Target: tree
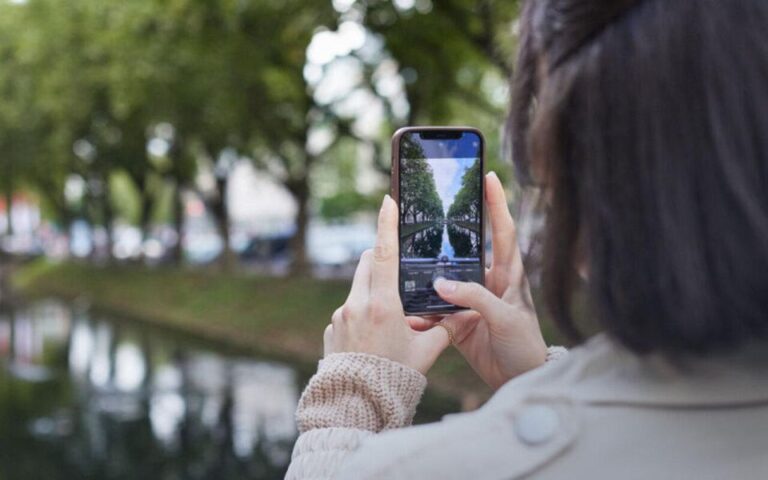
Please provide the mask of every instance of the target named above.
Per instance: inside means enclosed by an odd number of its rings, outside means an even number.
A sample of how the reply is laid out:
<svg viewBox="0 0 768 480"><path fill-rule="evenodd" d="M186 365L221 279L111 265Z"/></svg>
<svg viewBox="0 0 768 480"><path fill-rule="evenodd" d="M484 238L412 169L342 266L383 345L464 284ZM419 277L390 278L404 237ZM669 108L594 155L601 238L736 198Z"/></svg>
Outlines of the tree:
<svg viewBox="0 0 768 480"><path fill-rule="evenodd" d="M254 116L248 125L250 129L249 144L255 164L264 171L272 172L277 179L282 182L295 199L297 205L296 230L291 242L293 257L293 274L299 274L307 270L306 238L311 192L310 176L314 167L323 157L324 151L319 152L309 151L308 142L311 129L323 124L344 128L343 122L331 112L317 104L304 75L306 60L306 50L312 37L312 32L320 26L332 26L337 19L330 2L309 2L298 0L288 0L280 2L259 2L260 13L259 46L270 60L261 77L264 92L262 96L248 95L250 109L260 108L271 115ZM255 28L248 31L251 36L257 36Z"/></svg>
<svg viewBox="0 0 768 480"><path fill-rule="evenodd" d="M0 123L1 148L7 169L4 176L7 195L24 184L35 186L50 209L65 228L73 215L64 196L64 184L68 175L74 168L74 156L72 152L72 140L81 128L86 108L77 89L66 88L85 76L68 53L67 48L78 48L71 43L76 37L68 22L73 12L68 7L54 13L48 2L37 0L21 4L6 2L1 6L2 36L0 40L4 66L0 75L2 111ZM47 41L55 37L59 42Z"/></svg>
<svg viewBox="0 0 768 480"><path fill-rule="evenodd" d="M471 166L466 168L462 176L461 186L455 197L453 202L449 208L447 215L449 219L453 220L469 222L479 222L481 195L481 189L482 173L480 170L480 161L476 159Z"/></svg>
<svg viewBox="0 0 768 480"><path fill-rule="evenodd" d="M119 24L113 31L123 32L113 44L113 49L123 53L116 63L124 91L135 92L133 106L154 105L154 117L174 125L179 140L171 165L183 166L171 175L180 186L188 180L188 168L181 163L189 157L208 164L215 174L216 188L204 196L216 222L224 244L224 264L232 263L229 252L229 222L226 201L229 159L235 154L251 158L256 166L284 184L297 201L298 209L293 247L296 269L303 270L306 265L305 241L310 193L309 174L319 155L307 151L308 130L320 119L303 76L306 48L317 25L331 25L335 18L330 4L293 0L278 2L202 2L178 0L170 10L164 2L156 1L119 2ZM143 69L135 69L136 60L147 63ZM147 91L158 92L153 96L144 96ZM142 72L147 78L134 78Z"/></svg>
<svg viewBox="0 0 768 480"><path fill-rule="evenodd" d="M401 183L400 193L401 213L406 223L415 223L439 221L444 217L442 202L437 192L432 169L424 158L402 158L401 163L401 171L400 175ZM410 215L410 221L407 220Z"/></svg>
<svg viewBox="0 0 768 480"><path fill-rule="evenodd" d="M426 156L420 144L411 141L404 137L401 148L400 181L400 210L405 223L417 223L425 221L441 220L444 215L441 201L437 192L432 169L426 161ZM410 215L410 222L407 221Z"/></svg>
<svg viewBox="0 0 768 480"><path fill-rule="evenodd" d="M357 0L351 7L360 15L335 13L332 2L315 2L306 0L201 2L197 0L78 0L74 1L28 0L0 4L0 57L5 63L0 75L0 162L4 169L0 187L8 197L21 184L33 185L63 226L78 215L109 230L119 212L110 189L113 177L130 178L140 204L136 220L146 237L158 208L159 194L173 188L172 222L181 234L183 220L182 193L202 190L196 180L198 172L215 172L214 188L202 192L224 244L223 264L231 265L229 213L226 202L231 158L249 158L257 168L285 185L298 204L293 248L295 272L306 270L306 232L314 190L310 178L322 162L333 162L337 144L352 138L373 147L378 159L384 149L372 138L360 138L353 125L354 119L319 101L305 75L307 48L318 29L336 29L338 22L361 22L382 41L384 56L374 55L363 62L363 76L373 85L377 62L394 58L410 104L406 119L392 115L389 123L472 123L487 131L490 145L498 144L497 128L501 109L492 92L508 73L513 43L512 25L519 2L476 0L415 1L413 8L403 9L391 1ZM413 163L413 183L419 197L404 200L404 213L412 221L440 221L445 215L427 164ZM88 188L83 201L73 205L64 195L64 185L71 176L83 177ZM310 148L309 138L318 130L331 131L332 141L320 149ZM351 189L343 200L345 211L363 198ZM173 257L182 258L177 243ZM147 145L165 145L159 151Z"/></svg>
<svg viewBox="0 0 768 480"><path fill-rule="evenodd" d="M507 103L507 84L512 71L516 41L516 23L522 2L518 0L463 0L415 1L411 8L401 8L396 1L358 0L351 6L362 19L366 27L382 39L384 48L397 63L399 72L404 81L409 110L405 119L390 114L391 130L404 125L431 125L450 124L472 125L485 132L488 156L486 165L497 172L504 181L508 167L496 154L502 151L502 125ZM387 156L381 156L379 165L382 172L388 173Z"/></svg>

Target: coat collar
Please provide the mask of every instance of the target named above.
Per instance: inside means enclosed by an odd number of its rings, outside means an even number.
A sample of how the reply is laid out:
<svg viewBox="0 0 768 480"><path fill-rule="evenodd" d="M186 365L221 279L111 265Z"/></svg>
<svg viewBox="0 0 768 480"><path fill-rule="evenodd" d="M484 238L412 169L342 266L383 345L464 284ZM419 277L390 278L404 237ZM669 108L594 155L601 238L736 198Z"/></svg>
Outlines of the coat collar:
<svg viewBox="0 0 768 480"><path fill-rule="evenodd" d="M570 359L564 359L558 382L553 382L553 388L544 387L547 394L567 397L579 402L623 405L689 407L710 407L761 404L768 404L768 342L750 344L735 353L704 358L680 358L671 360L658 355L638 356L628 351L606 336L599 335L572 352Z"/></svg>

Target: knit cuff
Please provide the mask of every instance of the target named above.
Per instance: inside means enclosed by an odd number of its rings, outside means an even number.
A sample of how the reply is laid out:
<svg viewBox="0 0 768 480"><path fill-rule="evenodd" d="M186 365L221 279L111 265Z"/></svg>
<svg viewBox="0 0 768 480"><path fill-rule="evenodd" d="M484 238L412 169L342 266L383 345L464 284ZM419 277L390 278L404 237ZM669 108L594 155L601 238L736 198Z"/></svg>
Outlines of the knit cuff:
<svg viewBox="0 0 768 480"><path fill-rule="evenodd" d="M300 432L321 428L348 428L368 430L374 432L408 426L412 421L416 407L427 384L426 376L397 362L373 355L360 353L338 353L329 355L321 361L317 372L311 379L300 400L296 416Z"/></svg>
<svg viewBox="0 0 768 480"><path fill-rule="evenodd" d="M568 351L565 347L559 346L550 346L547 350L547 354L545 362L546 363L557 361L567 356Z"/></svg>

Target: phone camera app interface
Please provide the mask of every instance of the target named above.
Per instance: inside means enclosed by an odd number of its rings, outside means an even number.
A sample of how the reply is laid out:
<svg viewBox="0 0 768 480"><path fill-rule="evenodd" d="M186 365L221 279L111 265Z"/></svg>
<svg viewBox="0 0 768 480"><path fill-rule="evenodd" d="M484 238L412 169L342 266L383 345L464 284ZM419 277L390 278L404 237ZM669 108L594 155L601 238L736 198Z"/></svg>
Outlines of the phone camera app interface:
<svg viewBox="0 0 768 480"><path fill-rule="evenodd" d="M482 182L482 169L480 139L475 133L458 132L455 139L435 139L426 134L412 133L402 136L400 154L400 264L401 296L405 310L409 312L427 312L449 309L452 305L442 300L433 289L433 282L439 277L453 280L481 282L482 276L481 254Z"/></svg>

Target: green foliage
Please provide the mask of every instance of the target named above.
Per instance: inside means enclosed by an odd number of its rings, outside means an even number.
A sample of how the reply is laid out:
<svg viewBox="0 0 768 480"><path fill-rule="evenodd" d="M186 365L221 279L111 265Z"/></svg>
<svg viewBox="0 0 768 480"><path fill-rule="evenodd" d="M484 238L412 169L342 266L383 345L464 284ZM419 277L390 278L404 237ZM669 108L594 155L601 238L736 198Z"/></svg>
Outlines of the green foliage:
<svg viewBox="0 0 768 480"><path fill-rule="evenodd" d="M506 78L511 71L513 49L515 45L512 28L519 11L519 2L506 0L444 0L414 3L429 7L400 10L393 1L361 0L358 4L365 13L365 23L372 30L382 35L387 49L398 62L407 82L407 92L411 110L409 123L450 123L461 119L460 107L479 108L498 118L499 108L489 101L485 83L489 74ZM452 103L458 99L461 106Z"/></svg>
<svg viewBox="0 0 768 480"><path fill-rule="evenodd" d="M486 135L487 169L496 171L504 183L508 182L511 164L502 158L502 125L507 106L508 80L511 74L516 46L516 23L522 2L518 0L416 0L413 8L404 10L397 7L395 1L359 0L354 5L363 16L365 25L382 37L386 49L397 62L401 74L406 82L406 92L410 109L406 119L393 119L393 126L412 125L469 125L479 128Z"/></svg>
<svg viewBox="0 0 768 480"><path fill-rule="evenodd" d="M476 160L471 166L467 168L463 174L462 179L461 186L453 202L449 208L447 215L449 219L458 221L475 222L479 222L480 204L482 200L481 189L482 174L480 161Z"/></svg>
<svg viewBox="0 0 768 480"><path fill-rule="evenodd" d="M496 159L506 86L514 45L513 24L519 9L519 1L487 0L415 1L415 7L404 10L388 0L357 0L346 15L334 11L331 1L292 0L272 1L263 0L202 2L197 0L28 0L0 3L0 163L0 190L8 191L31 185L45 201L47 210L64 223L79 215L106 225L115 216L144 225L156 214L167 222L170 189L193 188L199 165L211 166L225 149L252 159L257 167L285 185L303 208L313 196L321 198L321 215L332 218L367 207L367 198L344 181L315 194L312 178L320 164L350 164L358 160L360 140L351 126L355 119L344 117L316 101L304 75L307 47L317 29L334 29L339 22L351 19L362 22L381 42L384 54L365 60L364 75L375 94L381 94L373 84L378 62L391 57L403 79L409 108L407 118L395 117L389 109L388 125L376 141L364 140L381 160L392 127L402 124L473 124L487 133L490 167L505 172ZM410 214L438 219L446 213L428 190L421 205L409 204ZM316 127L333 132L333 144L322 152L307 151L309 134ZM159 126L171 126L167 153L159 157L147 155L147 142L158 136ZM84 199L73 203L64 196L64 185L72 174L83 178L87 187ZM75 151L78 143L88 147L88 155ZM115 188L114 176L131 181L128 189L122 179ZM348 142L342 151L332 148L340 142ZM306 222L306 212L301 211L298 220Z"/></svg>
<svg viewBox="0 0 768 480"><path fill-rule="evenodd" d="M311 101L303 77L304 53L315 27L334 22L331 5L297 0L274 2L217 2L141 0L126 2L115 0L80 0L69 2L50 0L29 0L23 3L5 2L0 5L0 57L5 61L0 77L0 148L5 168L5 190L13 178L23 177L49 197L64 217L85 212L65 212L68 207L63 198L63 184L69 174L84 176L98 197L107 188L111 171L126 171L140 197L150 202L164 191L156 178L167 179L180 186L192 182L200 155L215 159L224 148L234 148L250 155L252 148L265 145L286 163L286 171L306 176L303 155L287 154L303 150ZM145 148L155 126L164 123L174 128L168 158L161 162L148 156ZM72 147L80 140L92 146L89 158L77 158Z"/></svg>
<svg viewBox="0 0 768 480"><path fill-rule="evenodd" d="M442 201L438 195L431 166L426 161L426 155L421 146L416 142L412 142L405 138L401 146L400 177L400 213L403 218L403 223L420 223L438 221L442 220L445 215L443 208Z"/></svg>
<svg viewBox="0 0 768 480"><path fill-rule="evenodd" d="M324 219L331 220L335 220L347 218L354 214L365 210L374 211L380 202L380 196L365 195L353 190L343 190L331 196L322 199L320 205L320 214Z"/></svg>
<svg viewBox="0 0 768 480"><path fill-rule="evenodd" d="M110 187L112 207L114 208L118 217L133 224L138 223L139 217L140 205L138 201L139 195L127 174L123 171L117 171L110 176Z"/></svg>
<svg viewBox="0 0 768 480"><path fill-rule="evenodd" d="M424 158L407 158L401 159L400 170L401 174L400 203L404 223L418 223L434 221L441 221L444 217L443 205L436 188L433 171L431 167Z"/></svg>

